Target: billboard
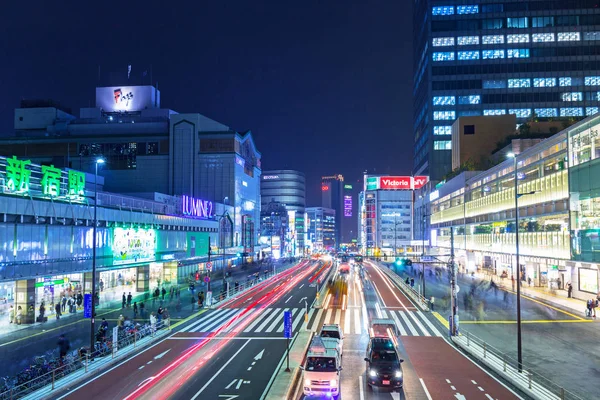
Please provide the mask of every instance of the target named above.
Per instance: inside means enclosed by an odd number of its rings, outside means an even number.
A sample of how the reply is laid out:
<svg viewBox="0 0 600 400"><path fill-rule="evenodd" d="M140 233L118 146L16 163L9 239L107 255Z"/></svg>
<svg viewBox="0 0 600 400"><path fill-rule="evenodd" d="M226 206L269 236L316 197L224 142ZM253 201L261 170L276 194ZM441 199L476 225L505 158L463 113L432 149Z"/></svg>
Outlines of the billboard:
<svg viewBox="0 0 600 400"><path fill-rule="evenodd" d="M344 198L344 217L352 217L352 196L348 195L345 195Z"/></svg>
<svg viewBox="0 0 600 400"><path fill-rule="evenodd" d="M365 188L367 190L413 190L422 188L429 180L429 176L375 176L367 176Z"/></svg>
<svg viewBox="0 0 600 400"><path fill-rule="evenodd" d="M145 86L126 86L96 87L96 107L101 109L106 112L127 112L140 111L149 108L158 108L160 104L160 92L152 86L149 85Z"/></svg>
<svg viewBox="0 0 600 400"><path fill-rule="evenodd" d="M428 176L414 176L413 179L413 189L419 189L423 187L428 182L429 178Z"/></svg>
<svg viewBox="0 0 600 400"><path fill-rule="evenodd" d="M121 264L151 261L155 261L156 241L156 231L153 229L144 229L124 228L116 227L113 231L113 264Z"/></svg>

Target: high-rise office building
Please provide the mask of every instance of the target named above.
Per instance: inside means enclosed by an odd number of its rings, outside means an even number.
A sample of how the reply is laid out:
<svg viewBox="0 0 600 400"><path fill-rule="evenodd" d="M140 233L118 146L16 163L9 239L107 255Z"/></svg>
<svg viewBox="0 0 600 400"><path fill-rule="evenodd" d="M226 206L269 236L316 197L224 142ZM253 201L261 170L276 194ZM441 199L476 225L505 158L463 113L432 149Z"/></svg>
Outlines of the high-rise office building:
<svg viewBox="0 0 600 400"><path fill-rule="evenodd" d="M577 119L597 113L600 102L600 3L596 0L503 0L483 0L466 2L462 0L416 0L413 9L414 33L414 174L430 175L431 180L439 180L451 170L451 125L457 117L468 116L516 114L518 125L533 117L540 119Z"/></svg>
<svg viewBox="0 0 600 400"><path fill-rule="evenodd" d="M340 174L336 175L322 177L321 187L322 191L322 207L335 210L335 226L334 239L335 243L334 247L338 248L341 242L343 226L344 221L343 221L344 183L344 177Z"/></svg>

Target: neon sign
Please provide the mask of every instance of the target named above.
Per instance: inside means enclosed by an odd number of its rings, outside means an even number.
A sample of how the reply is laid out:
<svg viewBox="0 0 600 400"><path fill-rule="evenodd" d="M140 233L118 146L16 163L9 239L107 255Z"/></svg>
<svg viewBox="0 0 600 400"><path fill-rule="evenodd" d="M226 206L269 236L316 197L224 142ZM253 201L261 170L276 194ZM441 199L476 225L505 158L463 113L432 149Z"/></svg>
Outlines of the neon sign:
<svg viewBox="0 0 600 400"><path fill-rule="evenodd" d="M325 185L322 186L322 191L327 191L329 190L329 186Z"/></svg>
<svg viewBox="0 0 600 400"><path fill-rule="evenodd" d="M182 198L182 208L183 214L189 216L199 218L210 218L213 214L213 202L209 201L198 199L183 195Z"/></svg>
<svg viewBox="0 0 600 400"><path fill-rule="evenodd" d="M352 217L352 196L347 195L345 196L344 197L344 217Z"/></svg>

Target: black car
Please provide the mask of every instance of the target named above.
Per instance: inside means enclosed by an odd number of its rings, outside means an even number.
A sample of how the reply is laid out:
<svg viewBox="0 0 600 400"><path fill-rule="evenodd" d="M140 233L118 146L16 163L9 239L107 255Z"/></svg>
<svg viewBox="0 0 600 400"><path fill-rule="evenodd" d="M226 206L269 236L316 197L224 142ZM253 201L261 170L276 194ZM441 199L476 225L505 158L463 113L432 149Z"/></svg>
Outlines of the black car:
<svg viewBox="0 0 600 400"><path fill-rule="evenodd" d="M366 365L366 379L369 387L386 387L394 389L402 388L403 384L403 376L401 364L404 360L400 359L393 341L389 338L371 337L367 350Z"/></svg>

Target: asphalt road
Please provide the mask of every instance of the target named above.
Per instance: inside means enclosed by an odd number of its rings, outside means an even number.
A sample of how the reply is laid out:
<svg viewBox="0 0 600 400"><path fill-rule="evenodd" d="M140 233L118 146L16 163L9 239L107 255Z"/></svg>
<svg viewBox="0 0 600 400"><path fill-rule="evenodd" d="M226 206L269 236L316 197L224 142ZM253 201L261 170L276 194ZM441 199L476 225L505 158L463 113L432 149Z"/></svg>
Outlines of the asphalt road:
<svg viewBox="0 0 600 400"><path fill-rule="evenodd" d="M316 294L316 288L312 287L309 280L316 269L317 263L303 263L278 275L215 309L209 310L182 326L179 332L85 384L62 394L62 398L75 399L125 399L142 398L146 399L165 398L181 399L202 398L217 398L221 395L238 395L237 399L258 399L269 382L285 352L286 342L283 338L283 310L289 308L293 313L294 333L303 327L305 307L303 297L311 304Z"/></svg>
<svg viewBox="0 0 600 400"><path fill-rule="evenodd" d="M600 321L594 321L581 315L572 314L559 308L522 295L521 303L522 315L522 344L524 364L556 384L561 386L585 399L597 398L600 386ZM516 297L513 292L491 289L488 282L473 278L469 275L462 274L457 278L460 289L458 296L459 306L460 328L463 334L468 331L515 360L517 353ZM430 267L426 267L426 297L436 296L435 307L445 319L449 314L449 296L450 292L447 274L444 268L441 278L429 274ZM418 274L414 275L409 267L398 272L402 277L413 276L418 284ZM420 270L422 266L415 264L414 270Z"/></svg>

